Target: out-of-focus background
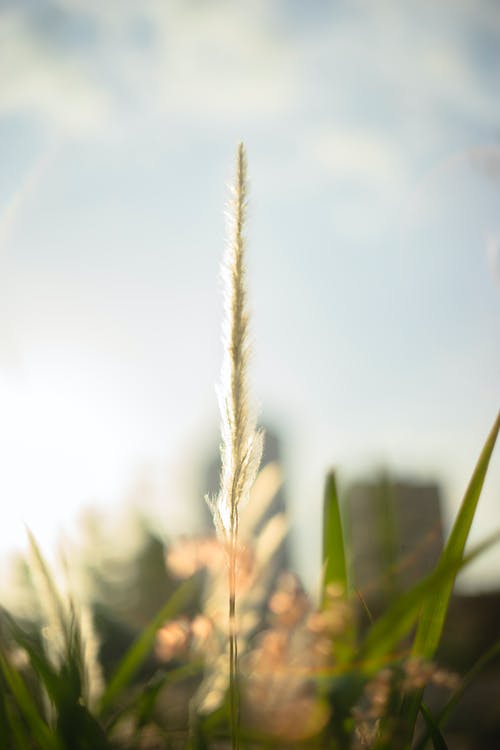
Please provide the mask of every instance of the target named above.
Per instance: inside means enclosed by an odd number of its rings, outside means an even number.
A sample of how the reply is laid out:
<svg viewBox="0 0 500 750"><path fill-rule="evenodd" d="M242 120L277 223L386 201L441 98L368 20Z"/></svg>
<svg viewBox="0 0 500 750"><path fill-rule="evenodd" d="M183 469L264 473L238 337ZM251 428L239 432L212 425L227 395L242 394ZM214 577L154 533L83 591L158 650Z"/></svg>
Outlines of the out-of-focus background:
<svg viewBox="0 0 500 750"><path fill-rule="evenodd" d="M440 486L445 529L449 527L500 401L500 6L488 0L393 1L199 0L4 0L0 4L0 440L1 549L3 558L25 546L24 522L47 549L63 534L76 539L93 507L126 543L126 513L142 513L166 535L199 531L204 523L203 499L218 438L215 390L221 357L219 265L224 246L224 208L238 140L246 143L251 183L248 271L254 345L251 378L262 418L276 436L284 465L295 565L311 586L318 576L322 489L326 469L336 466L343 486L386 469L396 477ZM475 542L500 525L500 459L495 455L471 538ZM500 552L492 550L462 577L469 590L499 588Z"/></svg>

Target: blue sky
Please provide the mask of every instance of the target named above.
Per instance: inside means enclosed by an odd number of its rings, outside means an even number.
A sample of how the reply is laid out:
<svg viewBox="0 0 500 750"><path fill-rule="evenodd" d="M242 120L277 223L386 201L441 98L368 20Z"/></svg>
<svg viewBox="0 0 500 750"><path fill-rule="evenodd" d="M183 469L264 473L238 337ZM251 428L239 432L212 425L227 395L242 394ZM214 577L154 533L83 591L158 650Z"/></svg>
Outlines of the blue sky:
<svg viewBox="0 0 500 750"><path fill-rule="evenodd" d="M263 416L282 432L293 528L301 570L311 579L319 561L308 553L319 534L321 491L325 469L336 465L343 480L384 465L402 476L434 477L444 483L447 519L451 519L500 401L500 239L500 8L489 0L302 2L289 1L162 0L63 0L0 2L0 331L0 444L4 461L0 489L8 510L1 546L22 545L22 520L48 543L61 526L71 530L83 504L114 507L137 496L136 485L148 480L150 497L144 503L166 528L196 529L195 502L201 502L199 472L217 432L216 384L221 356L219 264L224 245L224 209L237 141L245 140L250 166L249 280L254 344L251 379ZM474 530L476 540L499 524L500 462L496 456ZM491 554L468 577L480 585L497 585L498 555Z"/></svg>

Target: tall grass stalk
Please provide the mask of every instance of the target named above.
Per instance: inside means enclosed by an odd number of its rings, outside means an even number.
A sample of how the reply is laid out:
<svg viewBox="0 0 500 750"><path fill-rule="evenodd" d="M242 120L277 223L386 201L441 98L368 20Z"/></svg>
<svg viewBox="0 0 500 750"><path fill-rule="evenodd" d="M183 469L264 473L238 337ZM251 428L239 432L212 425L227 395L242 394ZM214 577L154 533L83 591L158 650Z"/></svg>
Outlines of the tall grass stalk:
<svg viewBox="0 0 500 750"><path fill-rule="evenodd" d="M237 591L237 564L239 513L239 506L248 499L259 466L262 453L263 435L256 427L255 417L249 406L247 378L247 369L249 349L245 278L245 243L244 230L247 202L246 157L243 144L238 144L236 174L232 200L228 214L228 243L222 271L224 286L225 317L223 329L224 354L221 381L218 393L221 421L221 455L222 463L219 495L213 500L208 499L217 532L228 547L228 597L229 703L232 747L237 750L239 745L238 655L236 605Z"/></svg>

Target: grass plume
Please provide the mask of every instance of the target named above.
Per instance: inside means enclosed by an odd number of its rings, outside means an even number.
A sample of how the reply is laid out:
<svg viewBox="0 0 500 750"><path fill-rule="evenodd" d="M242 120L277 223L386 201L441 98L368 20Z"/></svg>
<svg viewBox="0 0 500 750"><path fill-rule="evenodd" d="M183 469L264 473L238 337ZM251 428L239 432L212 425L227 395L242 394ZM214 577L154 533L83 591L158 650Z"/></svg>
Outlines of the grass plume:
<svg viewBox="0 0 500 750"><path fill-rule="evenodd" d="M225 316L223 330L224 355L220 388L218 394L221 417L221 473L219 495L213 500L208 500L217 532L227 545L228 557L229 661L229 696L232 746L237 749L239 743L239 716L237 676L237 638L236 605L237 555L239 518L239 506L248 499L259 465L262 453L263 435L256 427L256 420L249 407L247 372L249 349L245 278L245 242L244 231L247 203L246 157L243 144L238 144L236 176L228 218L228 241L222 272L224 287Z"/></svg>

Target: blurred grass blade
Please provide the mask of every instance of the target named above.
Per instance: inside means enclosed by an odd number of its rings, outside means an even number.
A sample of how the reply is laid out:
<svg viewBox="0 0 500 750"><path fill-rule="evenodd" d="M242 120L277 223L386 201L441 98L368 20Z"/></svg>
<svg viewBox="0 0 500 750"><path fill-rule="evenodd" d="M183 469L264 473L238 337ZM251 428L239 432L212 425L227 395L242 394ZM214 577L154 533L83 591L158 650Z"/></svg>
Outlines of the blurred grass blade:
<svg viewBox="0 0 500 750"><path fill-rule="evenodd" d="M347 568L345 552L344 536L340 512L339 502L334 472L330 472L327 476L324 497L323 510L323 543L322 554L323 570L322 593L322 604L325 605L327 587L332 584L340 587L346 595L348 590Z"/></svg>
<svg viewBox="0 0 500 750"><path fill-rule="evenodd" d="M58 685L58 676L56 670L50 662L46 655L42 645L37 639L25 632L8 613L4 613L4 618L7 624L9 630L16 644L26 652L29 658L32 667L40 679L41 683L46 691L48 696L56 703L59 694Z"/></svg>
<svg viewBox="0 0 500 750"><path fill-rule="evenodd" d="M5 708L5 717L2 717L2 721L6 723L1 726L2 748L8 748L13 747L11 743L7 741L6 736L7 728L9 728L14 741L15 750L32 750L32 745L27 735L26 730L22 722L16 713L12 705L7 704Z"/></svg>
<svg viewBox="0 0 500 750"><path fill-rule="evenodd" d="M449 566L453 561L461 560L470 530L484 482L489 463L495 444L500 427L500 412L499 412L482 451L468 486L449 538L438 563L438 567ZM455 576L443 580L436 597L426 603L421 612L412 651L415 656L428 659L432 658L439 643L454 582Z"/></svg>
<svg viewBox="0 0 500 750"><path fill-rule="evenodd" d="M434 750L448 750L448 747L436 722L426 707L425 704L421 703L420 708L421 713L425 721Z"/></svg>
<svg viewBox="0 0 500 750"><path fill-rule="evenodd" d="M65 628L66 622L65 609L49 568L32 532L27 528L27 532L32 561L31 567L36 576L38 585L36 586L37 592L40 598L40 603L44 608L47 615L48 625L58 625L64 635L66 635Z"/></svg>
<svg viewBox="0 0 500 750"><path fill-rule="evenodd" d="M30 728L37 742L37 746L42 750L61 750L61 745L58 739L51 731L48 726L41 717L37 706L34 702L23 680L16 670L11 667L4 655L0 652L0 668L4 678L12 694L20 713L24 716L26 723Z"/></svg>
<svg viewBox="0 0 500 750"><path fill-rule="evenodd" d="M359 655L360 660L364 661L369 671L374 671L391 658L391 652L409 632L416 621L423 605L430 601L434 602L444 584L455 577L458 571L500 540L500 529L475 547L464 557L458 560L452 559L438 566L434 571L408 591L399 596L384 614L371 627L364 642L360 648Z"/></svg>
<svg viewBox="0 0 500 750"><path fill-rule="evenodd" d="M10 711L12 707L8 703L7 696L4 690L3 679L0 683L0 747L9 747L9 740L10 734L9 730L10 722Z"/></svg>
<svg viewBox="0 0 500 750"><path fill-rule="evenodd" d="M99 704L99 714L105 714L116 699L128 685L152 648L158 629L168 620L175 616L189 600L195 590L197 582L195 578L191 578L180 585L174 593L149 624L140 634L121 661L103 694Z"/></svg>

